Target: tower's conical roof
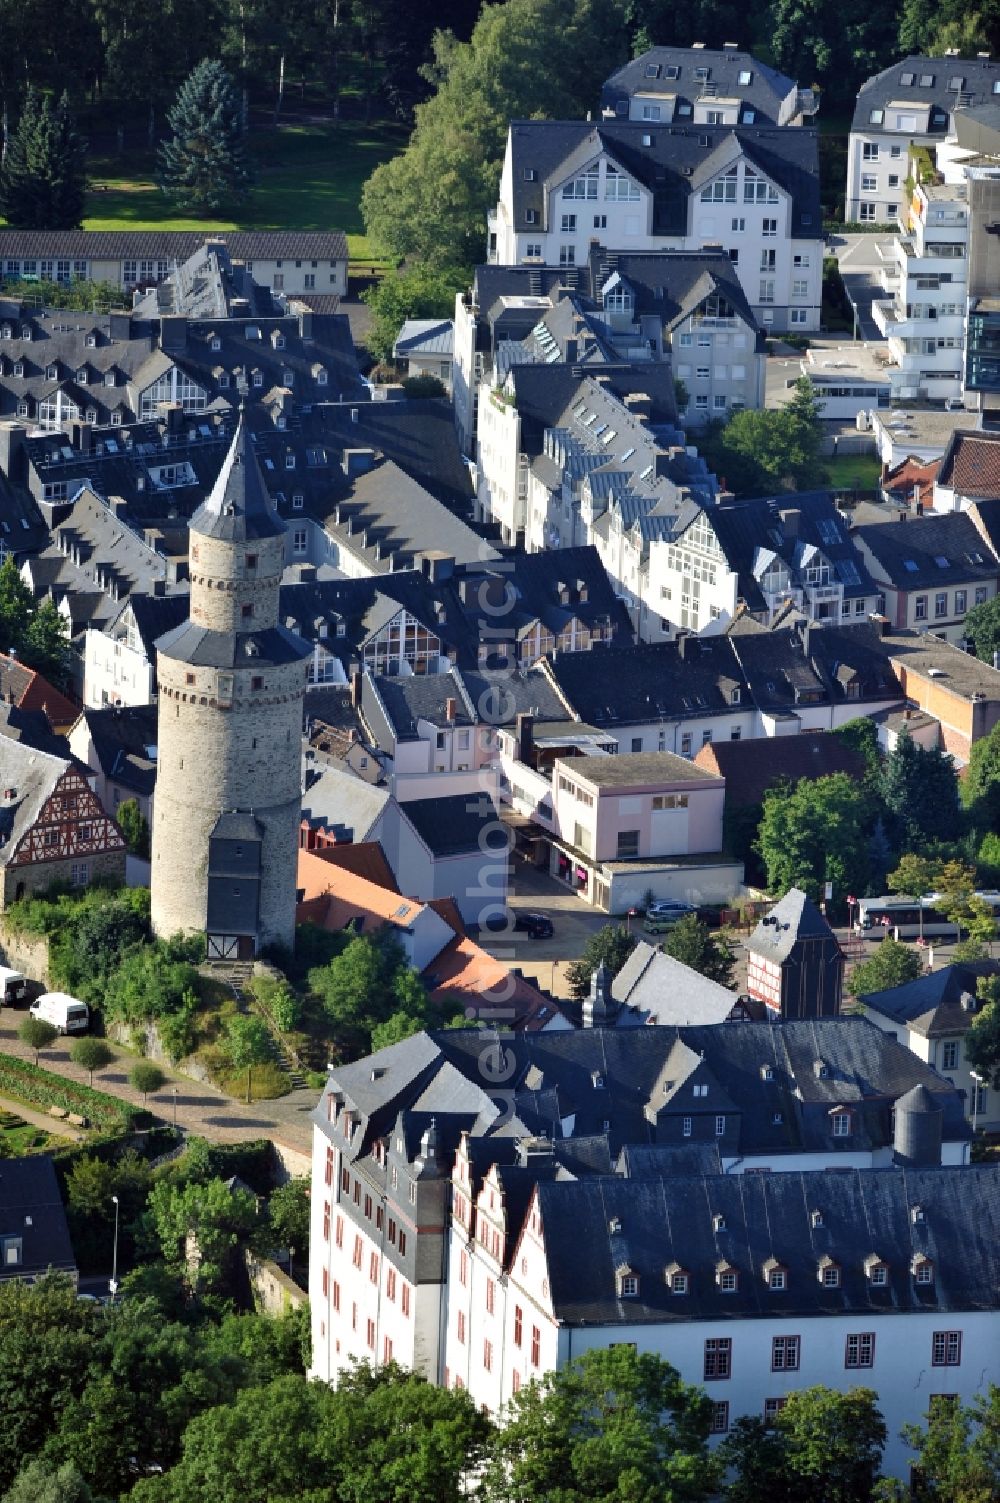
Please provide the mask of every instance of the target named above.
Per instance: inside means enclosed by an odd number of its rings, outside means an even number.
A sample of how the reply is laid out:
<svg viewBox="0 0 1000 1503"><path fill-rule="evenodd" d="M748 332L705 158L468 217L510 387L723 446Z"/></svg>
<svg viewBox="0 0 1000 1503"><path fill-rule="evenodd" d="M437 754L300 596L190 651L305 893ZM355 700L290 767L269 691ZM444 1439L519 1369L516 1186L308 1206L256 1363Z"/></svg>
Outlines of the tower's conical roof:
<svg viewBox="0 0 1000 1503"><path fill-rule="evenodd" d="M241 411L233 441L213 489L191 520L191 530L204 536L235 542L278 536L286 529L273 509L253 447L244 416Z"/></svg>

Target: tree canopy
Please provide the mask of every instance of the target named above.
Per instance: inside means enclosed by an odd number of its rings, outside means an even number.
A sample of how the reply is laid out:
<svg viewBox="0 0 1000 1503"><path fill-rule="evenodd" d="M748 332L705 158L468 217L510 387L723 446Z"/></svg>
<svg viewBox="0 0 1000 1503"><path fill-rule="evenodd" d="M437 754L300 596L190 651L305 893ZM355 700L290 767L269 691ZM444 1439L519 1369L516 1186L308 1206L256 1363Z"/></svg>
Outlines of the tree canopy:
<svg viewBox="0 0 1000 1503"><path fill-rule="evenodd" d="M748 409L735 413L722 428L712 424L699 438L699 448L721 483L739 495L751 495L786 489L808 490L824 483L825 473L820 454L820 407L809 379L803 376L796 383L793 398L783 407L772 409Z"/></svg>
<svg viewBox="0 0 1000 1503"><path fill-rule="evenodd" d="M220 62L207 58L198 64L180 89L168 116L172 136L160 146L161 187L182 207L195 214L208 214L245 196L254 177L246 154L241 125L240 103L230 75Z"/></svg>
<svg viewBox="0 0 1000 1503"><path fill-rule="evenodd" d="M1000 596L993 596L988 600L972 607L966 614L963 625L964 634L972 644L976 654L982 661L992 664L996 653L1000 650Z"/></svg>
<svg viewBox="0 0 1000 1503"><path fill-rule="evenodd" d="M871 1503L887 1433L873 1389L856 1388L844 1393L822 1386L792 1391L771 1423L752 1417L740 1417L722 1448L723 1458L736 1472L726 1494L729 1503L758 1503L763 1497L770 1503L813 1503L821 1497L825 1503Z"/></svg>
<svg viewBox="0 0 1000 1503"><path fill-rule="evenodd" d="M66 91L56 102L29 86L25 94L19 121L0 167L0 211L12 227L37 230L79 230L83 216L85 192L85 147L77 132Z"/></svg>
<svg viewBox="0 0 1000 1503"><path fill-rule="evenodd" d="M882 799L889 816L890 836L900 850L923 851L940 841L954 840L959 827L960 816L957 773L952 758L937 747L923 748L904 730L899 736L895 747L885 761L881 782Z"/></svg>
<svg viewBox="0 0 1000 1503"><path fill-rule="evenodd" d="M10 653L13 649L24 662L47 678L57 688L65 688L68 672L69 638L67 622L50 599L37 604L22 578L13 555L8 553L0 566L0 651Z"/></svg>
<svg viewBox="0 0 1000 1503"><path fill-rule="evenodd" d="M849 893L865 892L869 861L869 838L870 804L864 789L843 772L816 779L803 779L793 786L785 784L769 790L764 797L764 810L758 834L758 849L765 864L769 889L780 896L796 885L816 901L823 899L825 882L833 882L835 902L842 903Z"/></svg>
<svg viewBox="0 0 1000 1503"><path fill-rule="evenodd" d="M923 973L924 965L920 954L916 949L888 936L880 942L872 955L854 967L848 978L847 989L852 996L859 997L872 993L897 987L915 979Z"/></svg>
<svg viewBox="0 0 1000 1503"><path fill-rule="evenodd" d="M433 38L433 58L423 73L435 89L430 99L416 107L414 128L405 152L377 168L362 190L362 211L368 235L397 260L408 259L435 270L459 266L467 270L484 258L487 212L495 205L509 122L543 115L555 119L582 118L598 98L602 79L624 56L625 38L612 0L507 0L507 4L484 6L468 44L443 31ZM559 68L551 67L551 48L558 36Z"/></svg>
<svg viewBox="0 0 1000 1503"><path fill-rule="evenodd" d="M707 1444L713 1404L704 1391L683 1383L673 1366L651 1353L638 1353L626 1343L604 1349L596 1348L512 1396L503 1427L495 1433L482 1486L484 1503L525 1503L544 1498L600 1503L696 1503L714 1496L721 1471Z"/></svg>
<svg viewBox="0 0 1000 1503"><path fill-rule="evenodd" d="M669 955L703 975L724 986L732 986L735 959L725 939L715 937L707 925L699 921L696 914L688 914L676 924L665 939L663 948Z"/></svg>
<svg viewBox="0 0 1000 1503"><path fill-rule="evenodd" d="M978 977L977 994L980 1006L966 1035L965 1044L965 1054L971 1066L992 1089L1000 1089L1000 977Z"/></svg>
<svg viewBox="0 0 1000 1503"><path fill-rule="evenodd" d="M566 974L571 996L580 1001L589 994L593 974L602 964L606 966L612 979L616 976L635 947L638 939L628 926L620 923L612 923L604 926L588 938L578 959L567 967Z"/></svg>

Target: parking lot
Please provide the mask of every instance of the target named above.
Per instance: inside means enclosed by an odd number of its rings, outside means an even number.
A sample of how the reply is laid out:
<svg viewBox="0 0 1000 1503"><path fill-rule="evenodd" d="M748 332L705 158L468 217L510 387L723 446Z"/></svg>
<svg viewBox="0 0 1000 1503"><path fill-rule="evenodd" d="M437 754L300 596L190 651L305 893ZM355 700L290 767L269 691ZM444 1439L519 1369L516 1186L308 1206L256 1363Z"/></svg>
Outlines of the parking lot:
<svg viewBox="0 0 1000 1503"><path fill-rule="evenodd" d="M537 912L551 919L554 933L550 938L536 940L526 933L518 932L497 936L484 931L478 935L478 943L489 953L520 970L525 976L556 996L568 996L565 974L565 966L579 957L591 935L613 920L605 913L584 902L567 887L546 873L515 859L508 902L511 910Z"/></svg>

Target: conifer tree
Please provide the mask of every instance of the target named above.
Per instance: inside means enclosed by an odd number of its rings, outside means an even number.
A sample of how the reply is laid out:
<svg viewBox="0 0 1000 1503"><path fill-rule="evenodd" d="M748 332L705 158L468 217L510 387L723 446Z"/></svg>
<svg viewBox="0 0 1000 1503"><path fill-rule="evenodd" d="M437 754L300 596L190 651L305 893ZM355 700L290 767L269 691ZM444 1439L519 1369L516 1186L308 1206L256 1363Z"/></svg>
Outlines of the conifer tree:
<svg viewBox="0 0 1000 1503"><path fill-rule="evenodd" d="M174 135L160 147L160 185L183 207L195 213L206 213L245 195L253 178L245 150L240 127L240 103L232 81L222 63L206 59L197 65L180 89L167 118Z"/></svg>
<svg viewBox="0 0 1000 1503"><path fill-rule="evenodd" d="M19 228L55 230L80 228L83 217L86 185L85 168L85 145L80 137L65 92L56 105L29 87L16 131L11 139L0 173L0 210L11 226Z"/></svg>

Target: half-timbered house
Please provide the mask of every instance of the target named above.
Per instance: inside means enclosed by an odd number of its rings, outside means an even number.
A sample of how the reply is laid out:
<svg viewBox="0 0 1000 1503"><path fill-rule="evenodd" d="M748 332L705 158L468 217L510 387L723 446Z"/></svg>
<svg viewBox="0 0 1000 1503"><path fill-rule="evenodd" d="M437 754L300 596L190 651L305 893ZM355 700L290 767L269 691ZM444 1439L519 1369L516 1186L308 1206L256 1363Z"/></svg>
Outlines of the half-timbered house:
<svg viewBox="0 0 1000 1503"><path fill-rule="evenodd" d="M125 879L126 845L119 826L104 810L85 778L71 762L39 751L5 737L0 737L0 910L57 882L86 886L97 877Z"/></svg>

